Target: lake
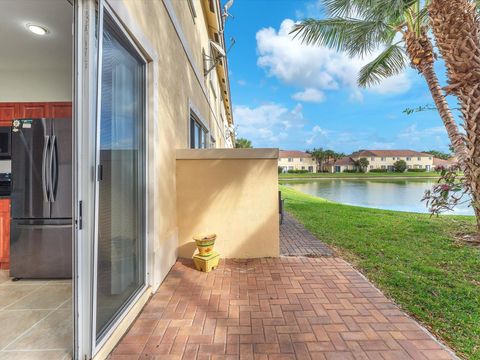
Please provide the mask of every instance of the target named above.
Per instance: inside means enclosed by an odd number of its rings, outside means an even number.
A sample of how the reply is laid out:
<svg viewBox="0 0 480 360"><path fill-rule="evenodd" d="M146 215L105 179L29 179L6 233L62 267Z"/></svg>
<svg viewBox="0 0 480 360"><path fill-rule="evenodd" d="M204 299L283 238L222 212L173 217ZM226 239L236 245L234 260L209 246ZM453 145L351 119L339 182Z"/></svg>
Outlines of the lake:
<svg viewBox="0 0 480 360"><path fill-rule="evenodd" d="M330 200L334 202L357 206L399 211L424 213L428 213L425 203L421 201L425 191L437 183L435 179L364 179L357 180L351 179L317 179L310 180L281 181L282 185L288 186L298 191ZM458 206L453 212L444 213L446 214L465 215L473 215L473 209L466 204Z"/></svg>

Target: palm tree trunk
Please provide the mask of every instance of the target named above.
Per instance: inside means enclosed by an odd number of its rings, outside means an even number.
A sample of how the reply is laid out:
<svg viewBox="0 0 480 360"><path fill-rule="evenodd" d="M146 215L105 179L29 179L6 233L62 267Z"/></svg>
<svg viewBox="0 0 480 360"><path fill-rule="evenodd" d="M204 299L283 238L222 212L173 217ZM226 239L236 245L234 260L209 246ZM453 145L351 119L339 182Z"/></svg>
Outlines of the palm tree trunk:
<svg viewBox="0 0 480 360"><path fill-rule="evenodd" d="M467 155L464 136L458 132L458 126L452 114L449 106L447 102L443 91L440 86L437 75L434 70L433 64L428 66L424 66L421 72L426 81L435 104L446 129L449 139L453 147L455 155L457 156L460 166L463 167L467 159Z"/></svg>
<svg viewBox="0 0 480 360"><path fill-rule="evenodd" d="M422 74L426 81L438 111L447 131L448 136L461 167L463 168L466 157L465 138L458 132L458 126L447 103L444 92L441 88L436 74L434 68L434 64L435 60L434 55L433 46L424 28L419 36L416 32L408 32L403 36L406 44L407 52L410 58L411 66L417 70Z"/></svg>
<svg viewBox="0 0 480 360"><path fill-rule="evenodd" d="M468 0L432 0L429 9L430 21L437 45L446 64L449 85L446 89L448 93L454 94L458 99L464 120L464 125L466 132L466 172L469 189L473 198L473 203L477 220L477 225L480 233L480 25L477 14L476 3Z"/></svg>

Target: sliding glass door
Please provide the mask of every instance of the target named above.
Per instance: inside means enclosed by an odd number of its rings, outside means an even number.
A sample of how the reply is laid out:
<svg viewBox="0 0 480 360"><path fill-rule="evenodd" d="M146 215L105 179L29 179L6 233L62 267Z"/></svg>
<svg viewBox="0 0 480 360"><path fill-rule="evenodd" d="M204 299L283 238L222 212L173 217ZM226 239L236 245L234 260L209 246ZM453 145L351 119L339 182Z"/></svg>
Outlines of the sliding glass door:
<svg viewBox="0 0 480 360"><path fill-rule="evenodd" d="M95 263L94 314L95 342L97 346L145 286L145 250L146 246L145 225L145 122L146 62L112 16L105 10L103 14L103 31L100 55L100 64L99 109L97 123L97 198Z"/></svg>

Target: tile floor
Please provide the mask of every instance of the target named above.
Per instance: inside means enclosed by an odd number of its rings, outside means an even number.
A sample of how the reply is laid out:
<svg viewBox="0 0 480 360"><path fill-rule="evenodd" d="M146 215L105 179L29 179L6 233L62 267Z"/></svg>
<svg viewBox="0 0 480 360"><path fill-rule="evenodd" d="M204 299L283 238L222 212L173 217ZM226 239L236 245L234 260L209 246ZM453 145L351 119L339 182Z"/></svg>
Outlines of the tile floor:
<svg viewBox="0 0 480 360"><path fill-rule="evenodd" d="M9 278L7 271L0 270L0 360L27 360L34 359L65 360L71 358L72 342L72 289L71 280L21 280L15 283Z"/></svg>

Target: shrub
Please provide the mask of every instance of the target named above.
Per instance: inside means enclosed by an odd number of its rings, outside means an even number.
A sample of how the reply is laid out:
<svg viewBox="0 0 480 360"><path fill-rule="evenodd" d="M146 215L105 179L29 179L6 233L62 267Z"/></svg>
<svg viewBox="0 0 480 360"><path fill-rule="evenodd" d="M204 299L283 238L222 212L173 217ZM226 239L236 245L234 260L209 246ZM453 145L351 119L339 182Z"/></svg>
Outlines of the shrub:
<svg viewBox="0 0 480 360"><path fill-rule="evenodd" d="M360 171L347 169L342 172L346 173L357 173Z"/></svg>
<svg viewBox="0 0 480 360"><path fill-rule="evenodd" d="M281 173L283 173L284 168L280 166L278 167L278 171L279 175Z"/></svg>
<svg viewBox="0 0 480 360"><path fill-rule="evenodd" d="M404 173L407 168L407 163L403 160L399 160L395 162L393 166L394 166L394 168L395 172L399 172Z"/></svg>
<svg viewBox="0 0 480 360"><path fill-rule="evenodd" d="M375 173L387 173L388 171L388 169L371 169L370 172Z"/></svg>
<svg viewBox="0 0 480 360"><path fill-rule="evenodd" d="M419 173L422 172L426 172L426 169L409 169L406 171L411 172L415 172Z"/></svg>
<svg viewBox="0 0 480 360"><path fill-rule="evenodd" d="M288 170L288 173L295 174L302 174L307 173L310 171L306 170Z"/></svg>

